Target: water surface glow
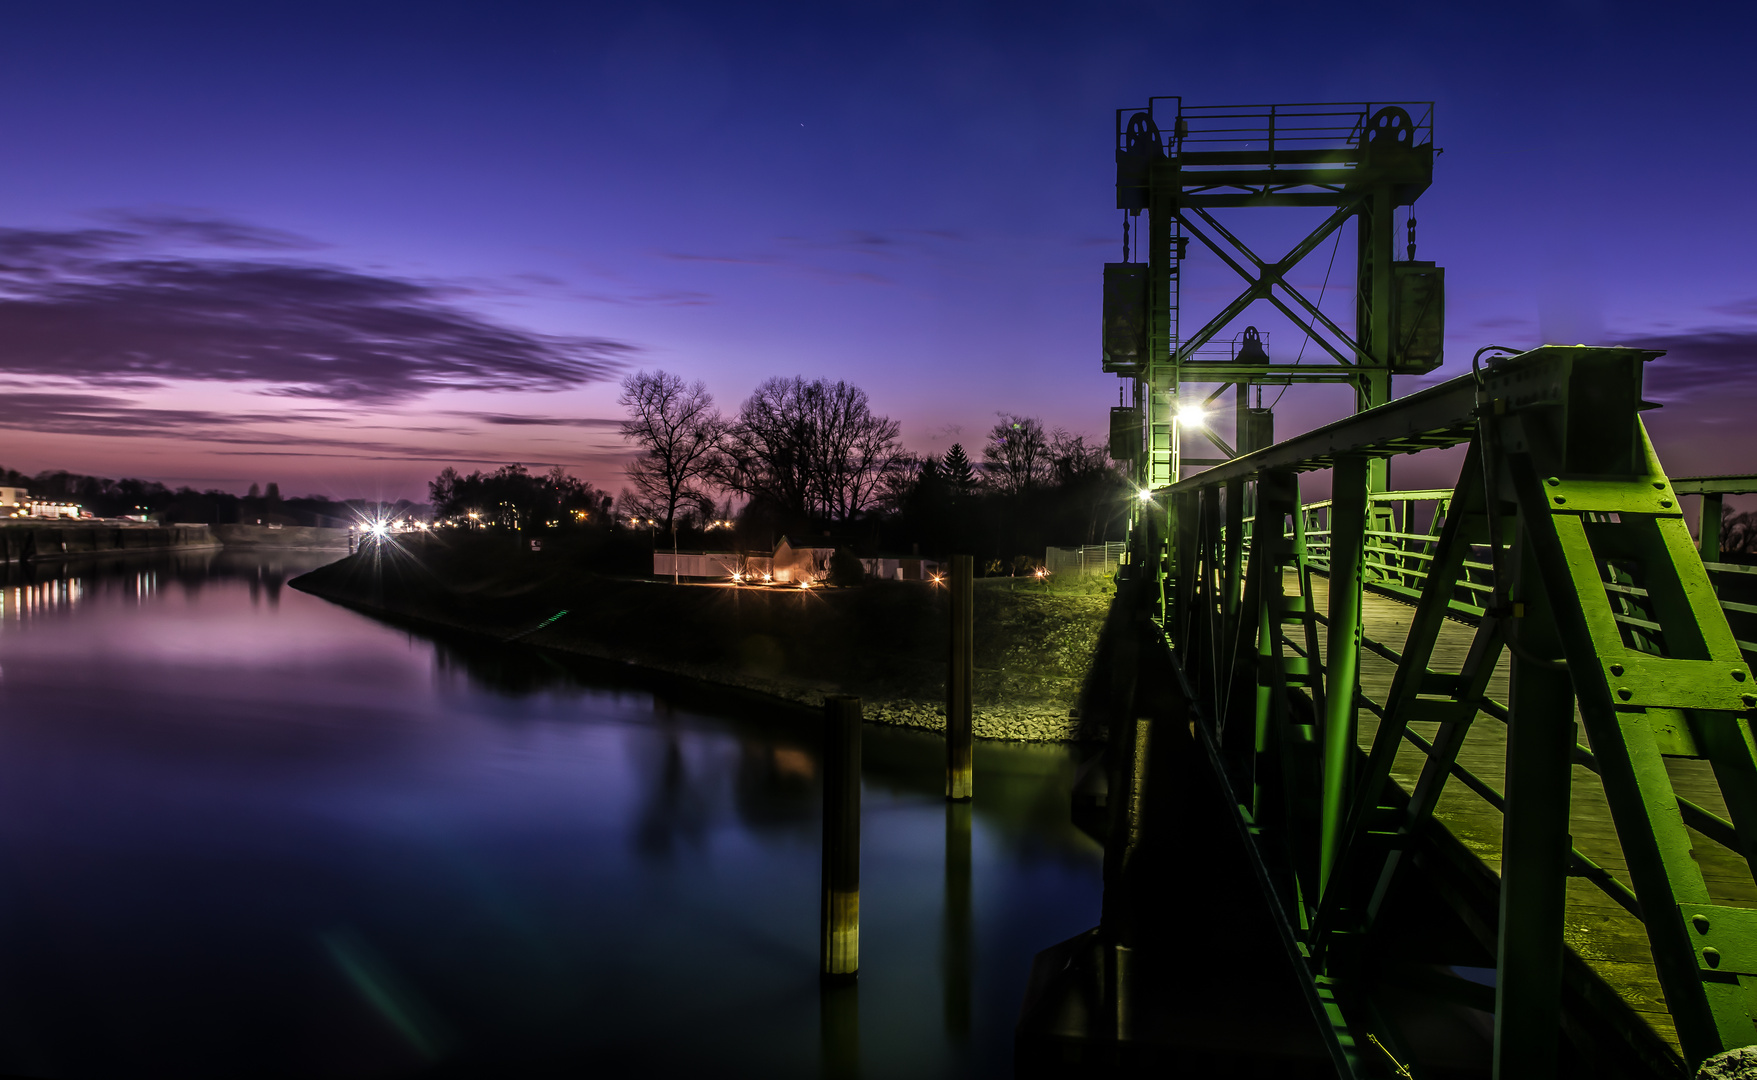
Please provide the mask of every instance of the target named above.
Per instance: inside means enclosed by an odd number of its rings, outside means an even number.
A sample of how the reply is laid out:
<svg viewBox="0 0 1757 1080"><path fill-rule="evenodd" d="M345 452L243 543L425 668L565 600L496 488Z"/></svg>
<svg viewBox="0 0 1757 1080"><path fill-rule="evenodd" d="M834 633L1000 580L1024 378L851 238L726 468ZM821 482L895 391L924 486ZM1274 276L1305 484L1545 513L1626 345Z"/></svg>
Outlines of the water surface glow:
<svg viewBox="0 0 1757 1080"><path fill-rule="evenodd" d="M1011 1075L1011 1035L1032 954L1097 922L1098 851L1066 823L1074 756L1067 748L978 744L978 798L967 847L948 837L941 740L923 733L867 727L858 1032L824 1015L815 978L819 842L816 732L794 720L689 709L632 684L612 685L557 656L425 639L284 587L286 580L326 557L197 554L0 571L0 1073L51 1076L466 1076L536 1063L674 1074L805 1076L856 1053L864 1077Z"/></svg>

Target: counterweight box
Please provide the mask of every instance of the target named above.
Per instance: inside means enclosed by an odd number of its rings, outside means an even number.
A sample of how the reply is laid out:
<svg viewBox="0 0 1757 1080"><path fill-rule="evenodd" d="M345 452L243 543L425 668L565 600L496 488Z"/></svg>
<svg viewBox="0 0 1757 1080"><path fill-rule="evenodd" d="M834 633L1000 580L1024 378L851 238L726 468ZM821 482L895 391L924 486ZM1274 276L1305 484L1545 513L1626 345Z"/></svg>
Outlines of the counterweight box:
<svg viewBox="0 0 1757 1080"><path fill-rule="evenodd" d="M1393 262L1392 345L1391 369L1398 374L1422 374L1433 370L1441 364L1444 333L1444 269L1431 262L1419 261Z"/></svg>
<svg viewBox="0 0 1757 1080"><path fill-rule="evenodd" d="M1144 371L1147 357L1149 267L1143 263L1108 263L1104 265L1103 322L1103 368L1104 372L1127 376L1138 376Z"/></svg>

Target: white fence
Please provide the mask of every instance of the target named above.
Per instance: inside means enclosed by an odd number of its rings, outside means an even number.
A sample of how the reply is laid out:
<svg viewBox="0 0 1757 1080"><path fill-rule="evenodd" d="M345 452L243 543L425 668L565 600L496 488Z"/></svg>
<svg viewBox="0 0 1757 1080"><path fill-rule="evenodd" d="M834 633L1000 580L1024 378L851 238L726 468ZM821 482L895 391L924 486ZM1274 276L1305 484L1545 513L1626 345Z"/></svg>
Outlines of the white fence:
<svg viewBox="0 0 1757 1080"><path fill-rule="evenodd" d="M657 577L701 578L730 580L734 573L741 572L745 559L739 553L723 552L686 552L654 551L653 574Z"/></svg>
<svg viewBox="0 0 1757 1080"><path fill-rule="evenodd" d="M1072 575L1115 573L1126 545L1122 542L1108 542L1102 544L1073 547L1051 547L1046 549L1045 566L1050 574Z"/></svg>

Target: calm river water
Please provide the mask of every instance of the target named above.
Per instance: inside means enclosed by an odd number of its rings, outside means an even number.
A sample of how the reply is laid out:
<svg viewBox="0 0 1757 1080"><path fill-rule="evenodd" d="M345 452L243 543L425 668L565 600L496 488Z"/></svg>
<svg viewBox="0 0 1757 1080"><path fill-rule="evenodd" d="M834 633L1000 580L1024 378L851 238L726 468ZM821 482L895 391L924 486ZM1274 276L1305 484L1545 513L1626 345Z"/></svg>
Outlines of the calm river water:
<svg viewBox="0 0 1757 1080"><path fill-rule="evenodd" d="M863 814L862 969L856 996L823 1006L815 977L819 858L817 736L808 724L683 703L575 670L562 658L415 636L284 586L328 556L203 554L0 571L0 1073L35 1076L820 1075L854 1066L862 1077L1010 1076L1012 1030L1033 954L1098 921L1099 852L1066 823L1074 756L1068 748L978 744L974 816L947 817L941 740L923 733L867 727Z"/></svg>

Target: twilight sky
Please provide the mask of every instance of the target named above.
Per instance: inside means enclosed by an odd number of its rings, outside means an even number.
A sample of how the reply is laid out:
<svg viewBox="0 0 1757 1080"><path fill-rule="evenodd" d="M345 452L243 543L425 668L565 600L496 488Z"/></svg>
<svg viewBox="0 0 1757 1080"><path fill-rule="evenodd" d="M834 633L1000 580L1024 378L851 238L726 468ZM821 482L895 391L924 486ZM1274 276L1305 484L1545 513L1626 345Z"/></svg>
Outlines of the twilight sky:
<svg viewBox="0 0 1757 1080"><path fill-rule="evenodd" d="M1520 3L770 4L299 3L7 5L0 51L0 466L138 476L235 490L275 480L286 493L418 498L441 466L561 465L613 491L621 487L615 380L626 370L660 367L705 380L729 412L767 375L847 378L864 387L919 451L979 443L998 410L1038 415L1050 426L1100 433L1119 383L1098 370L1099 266L1121 253L1121 215L1113 204L1112 109L1173 93L1192 103L1436 100L1437 180L1417 206L1419 255L1448 267L1448 364L1431 379L1460 373L1481 343L1625 342L1672 350L1650 370L1651 428L1672 473L1757 471L1757 278L1746 253L1757 233L1757 13L1747 4L1529 0ZM1319 212L1250 210L1223 219L1260 249L1287 246ZM1277 411L1282 435L1339 416L1346 401L1337 389L1293 389ZM1213 311L1236 291L1217 260L1195 258L1185 290L1187 312ZM1299 352L1300 336L1266 310L1252 313L1277 360ZM1336 273L1323 309L1350 326L1350 283ZM1329 253L1326 244L1291 279L1316 294Z"/></svg>

